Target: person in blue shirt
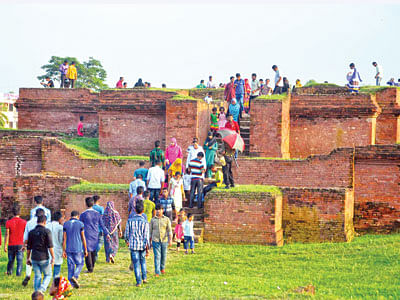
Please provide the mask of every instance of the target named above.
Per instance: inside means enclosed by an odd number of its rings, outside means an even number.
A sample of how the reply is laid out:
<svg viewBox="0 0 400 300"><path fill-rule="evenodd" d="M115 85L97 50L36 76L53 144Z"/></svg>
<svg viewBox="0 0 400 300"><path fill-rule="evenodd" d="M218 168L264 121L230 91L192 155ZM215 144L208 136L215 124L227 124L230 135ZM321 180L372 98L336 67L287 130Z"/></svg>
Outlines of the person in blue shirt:
<svg viewBox="0 0 400 300"><path fill-rule="evenodd" d="M33 219L36 215L36 210L40 208L44 210L46 218L46 224L49 224L51 221L51 211L43 205L43 200L42 196L35 196L34 198L34 202L35 202L37 206L30 211L30 219Z"/></svg>
<svg viewBox="0 0 400 300"><path fill-rule="evenodd" d="M95 264L96 252L99 240L99 227L101 227L106 238L110 238L108 229L104 225L102 217L100 213L93 209L94 202L93 197L87 197L85 200L88 209L80 215L80 221L84 224L85 228L85 235L87 246L87 250L88 254L86 258L85 257L85 262L88 272L91 273L93 272Z"/></svg>
<svg viewBox="0 0 400 300"><path fill-rule="evenodd" d="M82 269L84 265L84 257L88 256L86 240L84 230L84 224L78 220L79 216L79 211L72 211L70 220L64 223L63 228L63 254L64 258L67 258L68 272L68 279L72 284L75 288L79 288L78 278Z"/></svg>
<svg viewBox="0 0 400 300"><path fill-rule="evenodd" d="M100 202L100 196L96 195L94 195L93 198L95 204L93 205L93 209L100 213L102 216L104 213L104 207L99 204ZM97 261L98 255L98 253L103 245L104 241L102 228L100 226L99 228L99 242L97 247L96 252L95 260Z"/></svg>
<svg viewBox="0 0 400 300"><path fill-rule="evenodd" d="M138 174L140 175L137 175L136 179L130 183L129 188L129 198L132 199L137 195L137 189L139 186L143 187L143 191L147 190L146 189L146 184L144 180L143 179L142 174Z"/></svg>
<svg viewBox="0 0 400 300"><path fill-rule="evenodd" d="M173 215L173 213L174 211L176 216L176 210L173 198L169 197L168 195L168 191L167 189L163 189L162 193L162 197L159 200L159 204L163 207L164 215L168 217L172 223Z"/></svg>
<svg viewBox="0 0 400 300"><path fill-rule="evenodd" d="M241 80L241 76L238 72L236 75L236 80L234 81L235 93L236 99L238 103L240 106L240 117L242 117L242 111L244 110L243 97L244 99L245 89L245 82L242 78Z"/></svg>
<svg viewBox="0 0 400 300"><path fill-rule="evenodd" d="M145 166L145 162L144 161L140 161L139 164L139 168L134 171L134 180L137 179L139 174L142 175L142 180L145 181L147 180L147 177L148 169L143 166Z"/></svg>

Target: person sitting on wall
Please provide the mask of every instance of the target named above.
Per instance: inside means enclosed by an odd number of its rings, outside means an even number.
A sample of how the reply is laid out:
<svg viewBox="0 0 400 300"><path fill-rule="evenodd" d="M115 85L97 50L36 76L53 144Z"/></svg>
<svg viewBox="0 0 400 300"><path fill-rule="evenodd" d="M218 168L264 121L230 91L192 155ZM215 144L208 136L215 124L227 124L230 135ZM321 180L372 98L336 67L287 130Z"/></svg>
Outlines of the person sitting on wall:
<svg viewBox="0 0 400 300"><path fill-rule="evenodd" d="M127 82L125 82L123 83L123 87L125 90L128 86L127 87Z"/></svg>
<svg viewBox="0 0 400 300"><path fill-rule="evenodd" d="M347 75L348 84L346 85L348 89L352 94L357 93L359 92L360 84L362 81L360 77L360 75L356 68L354 63L351 63L349 67L350 67L351 70Z"/></svg>
<svg viewBox="0 0 400 300"><path fill-rule="evenodd" d="M135 88L139 88L144 87L144 84L141 78L139 78L137 82L136 82L134 86Z"/></svg>
<svg viewBox="0 0 400 300"><path fill-rule="evenodd" d="M204 84L204 80L202 80L201 79L200 84L197 85L196 88L201 89L202 88L206 88L206 85Z"/></svg>
<svg viewBox="0 0 400 300"><path fill-rule="evenodd" d="M121 89L119 88L123 88L123 85L124 77L120 77L119 81L116 83L116 88Z"/></svg>
<svg viewBox="0 0 400 300"><path fill-rule="evenodd" d="M51 80L49 76L46 76L45 80L47 81L45 82L40 82L41 85L46 88L54 88L54 84L53 80Z"/></svg>
<svg viewBox="0 0 400 300"><path fill-rule="evenodd" d="M80 116L80 119L78 123L77 130L77 135L81 137L85 136L84 135L82 131L83 131L83 123L82 123L84 119L84 117L82 116Z"/></svg>

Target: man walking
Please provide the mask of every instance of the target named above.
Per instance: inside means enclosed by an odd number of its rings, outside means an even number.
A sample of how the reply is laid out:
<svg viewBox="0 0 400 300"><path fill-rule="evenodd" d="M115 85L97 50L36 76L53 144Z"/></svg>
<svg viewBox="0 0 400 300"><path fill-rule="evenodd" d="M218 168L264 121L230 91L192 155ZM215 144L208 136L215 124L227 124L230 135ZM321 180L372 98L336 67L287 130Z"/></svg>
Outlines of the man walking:
<svg viewBox="0 0 400 300"><path fill-rule="evenodd" d="M197 204L198 208L202 207L203 184L203 175L206 171L205 166L202 161L204 154L201 152L199 152L196 158L190 161L189 166L189 170L191 177L191 181L190 198L189 207L193 209L193 205L196 189L197 191Z"/></svg>
<svg viewBox="0 0 400 300"><path fill-rule="evenodd" d="M104 207L100 205L100 196L96 195L93 195L94 205L93 204L93 209L100 213L100 215L103 215L104 213ZM97 261L98 257L98 253L103 245L104 241L104 235L101 227L99 227L99 241L96 250L95 260Z"/></svg>
<svg viewBox="0 0 400 300"><path fill-rule="evenodd" d="M42 292L44 294L51 280L52 268L54 261L54 253L51 233L49 229L45 228L46 224L46 217L43 215L37 217L37 226L30 232L28 236L27 253L27 263L32 265L35 277L34 278L34 290ZM49 251L51 256L51 260L49 260ZM42 283L42 272L44 276Z"/></svg>
<svg viewBox="0 0 400 300"><path fill-rule="evenodd" d="M230 78L230 82L225 86L224 95L225 99L228 103L229 104L232 99L235 98L235 91L234 78L232 75Z"/></svg>
<svg viewBox="0 0 400 300"><path fill-rule="evenodd" d="M130 250L131 254L131 258L133 265L136 281L136 286L140 287L143 281L146 285L147 281L146 261L145 257L147 253L148 249L149 239L149 224L147 221L147 219L142 216L144 208L143 201L138 201L135 208L137 213L133 215L128 219L125 231L125 240Z"/></svg>
<svg viewBox="0 0 400 300"><path fill-rule="evenodd" d="M87 197L85 200L86 206L89 208L80 215L80 220L84 225L85 230L84 232L87 245L87 250L88 254L85 258L85 262L88 272L92 273L94 269L96 258L96 250L98 245L99 239L99 227L101 227L106 238L110 238L108 229L104 226L103 219L100 213L93 209L94 201L92 197Z"/></svg>
<svg viewBox="0 0 400 300"><path fill-rule="evenodd" d="M158 200L160 192L165 180L165 174L163 170L162 169L162 163L161 161L157 161L155 166L149 169L147 181L147 185L150 193L150 200L157 204Z"/></svg>
<svg viewBox="0 0 400 300"><path fill-rule="evenodd" d="M165 162L165 157L164 152L160 147L160 141L156 141L155 143L155 147L150 153L150 162L152 167L154 167L155 166L157 161L161 161L163 167Z"/></svg>
<svg viewBox="0 0 400 300"><path fill-rule="evenodd" d="M272 68L274 70L275 74L275 87L273 91L273 94L280 94L281 92L281 88L282 76L281 78L279 70L277 66L278 65L273 65Z"/></svg>
<svg viewBox="0 0 400 300"><path fill-rule="evenodd" d="M147 180L148 169L146 168L145 167L145 163L144 161L140 161L139 164L139 168L134 171L133 180L137 179L138 175L141 174L142 176L142 180L145 181Z"/></svg>
<svg viewBox="0 0 400 300"><path fill-rule="evenodd" d="M52 235L52 239L54 248L54 256L55 254L53 273L53 278L58 277L60 276L61 268L62 262L63 264L63 223L64 219L62 214L59 210L53 214L55 215L54 216L53 221L49 224L47 226L50 231Z"/></svg>
<svg viewBox="0 0 400 300"><path fill-rule="evenodd" d="M252 74L251 89L251 94L249 100L249 112L251 108L251 103L252 99L253 99L259 96L260 94L261 87L260 83L257 79L257 77L256 73L254 73Z"/></svg>
<svg viewBox="0 0 400 300"><path fill-rule="evenodd" d="M43 200L42 196L35 196L34 198L34 202L35 202L37 206L30 211L30 219L34 218L36 215L36 210L40 208L44 210L47 224L49 224L51 221L51 214L50 210L43 206Z"/></svg>
<svg viewBox="0 0 400 300"><path fill-rule="evenodd" d="M150 233L150 237L152 244L154 255L155 275L157 278L161 274L165 274L165 268L167 252L167 248L172 245L172 232L171 223L169 218L163 215L163 209L161 205L157 203L156 208L156 216L151 220L149 229Z"/></svg>
<svg viewBox="0 0 400 300"><path fill-rule="evenodd" d="M62 63L64 64L60 64L59 69L59 70L61 74L60 83L60 88L64 88L65 86L66 75L68 70L68 61L66 60Z"/></svg>
<svg viewBox="0 0 400 300"><path fill-rule="evenodd" d="M243 113L244 107L243 101L245 90L245 83L243 79L241 79L241 76L238 72L236 75L236 80L234 81L235 91L235 97L237 101L240 106L240 118L242 115L242 111Z"/></svg>
<svg viewBox="0 0 400 300"><path fill-rule="evenodd" d="M79 288L78 278L82 269L84 265L84 257L88 257L87 247L84 229L84 225L79 219L79 211L72 211L70 220L64 223L63 230L63 254L64 258L67 258L68 272L68 280L72 283L75 288Z"/></svg>
<svg viewBox="0 0 400 300"><path fill-rule="evenodd" d="M372 64L376 69L376 73L375 77L376 81L376 86L380 86L381 84L381 83L383 76L383 69L379 64L378 66L377 62L373 62Z"/></svg>

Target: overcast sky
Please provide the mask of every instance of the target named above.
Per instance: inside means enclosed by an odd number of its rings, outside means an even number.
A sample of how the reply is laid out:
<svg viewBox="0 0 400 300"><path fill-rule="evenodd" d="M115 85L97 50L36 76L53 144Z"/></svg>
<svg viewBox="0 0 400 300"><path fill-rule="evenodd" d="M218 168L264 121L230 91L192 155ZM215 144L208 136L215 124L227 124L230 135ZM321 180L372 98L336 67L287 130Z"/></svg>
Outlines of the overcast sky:
<svg viewBox="0 0 400 300"><path fill-rule="evenodd" d="M66 1L39 1L35 3L16 1L0 1L0 92L17 91L19 87L41 87L35 76L42 75L41 66L47 63L51 56L75 56L81 61L91 56L101 61L107 72L107 83L113 87L120 76L124 76L130 88L140 77L156 86L166 83L168 87L192 87L212 74L216 83L227 82L230 76L237 72L248 79L253 71L261 78L273 78L272 64L277 64L283 76L287 76L292 84L298 77L304 83L310 79L344 84L349 63L354 61L365 84L372 84L375 71L370 62L376 61L383 66L385 83L391 77L400 78L400 5L394 1L339 2L318 4L314 1L261 1L184 1L164 2L154 1L132 2L127 0L111 1L78 0Z"/></svg>

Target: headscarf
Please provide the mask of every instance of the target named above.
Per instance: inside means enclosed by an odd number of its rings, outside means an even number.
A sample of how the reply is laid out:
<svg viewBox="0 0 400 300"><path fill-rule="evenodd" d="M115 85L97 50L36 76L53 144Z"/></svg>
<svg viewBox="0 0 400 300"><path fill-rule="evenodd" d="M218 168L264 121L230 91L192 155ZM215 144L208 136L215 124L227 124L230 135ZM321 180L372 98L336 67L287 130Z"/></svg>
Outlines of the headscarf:
<svg viewBox="0 0 400 300"><path fill-rule="evenodd" d="M243 81L245 81L245 86L244 84L245 92L246 94L250 94L251 90L251 87L249 83L249 80L247 78Z"/></svg>
<svg viewBox="0 0 400 300"><path fill-rule="evenodd" d="M61 276L60 279L58 287L58 291L56 295L53 299L66 299L72 295L72 290L73 290L72 286L68 280L64 277Z"/></svg>
<svg viewBox="0 0 400 300"><path fill-rule="evenodd" d="M182 149L178 144L177 146L177 140L174 138L172 138L171 141L173 144L174 145L169 145L166 150L166 158L169 162L170 164L174 163L177 158L183 158Z"/></svg>
<svg viewBox="0 0 400 300"><path fill-rule="evenodd" d="M119 213L115 210L113 201L108 201L107 204L106 208L102 217L103 219L104 224L110 232L110 234L114 233L121 221L121 218Z"/></svg>
<svg viewBox="0 0 400 300"><path fill-rule="evenodd" d="M171 176L175 176L175 173L178 172L182 173L182 160L181 158L177 158L174 162L170 167L168 170Z"/></svg>
<svg viewBox="0 0 400 300"><path fill-rule="evenodd" d="M207 147L211 147L217 142L215 137L211 131L209 131L206 139L204 145L208 143ZM209 137L212 136L212 138Z"/></svg>

